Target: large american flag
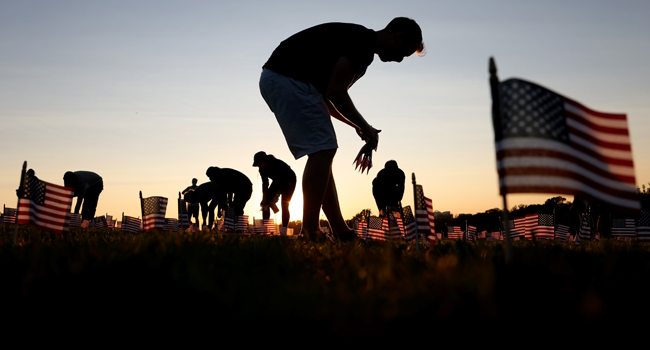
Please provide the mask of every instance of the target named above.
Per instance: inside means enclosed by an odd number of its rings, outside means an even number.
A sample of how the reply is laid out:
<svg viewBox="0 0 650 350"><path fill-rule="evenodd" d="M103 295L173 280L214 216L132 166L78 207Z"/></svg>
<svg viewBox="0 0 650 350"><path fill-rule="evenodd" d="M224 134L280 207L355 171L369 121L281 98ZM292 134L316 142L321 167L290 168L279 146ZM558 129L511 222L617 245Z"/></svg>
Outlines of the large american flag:
<svg viewBox="0 0 650 350"><path fill-rule="evenodd" d="M633 218L616 218L612 220L612 225L611 232L613 236L618 237L632 237L636 236L636 232L635 221Z"/></svg>
<svg viewBox="0 0 650 350"><path fill-rule="evenodd" d="M178 198L178 218L179 226L184 229L189 227L190 226L186 202L182 199Z"/></svg>
<svg viewBox="0 0 650 350"><path fill-rule="evenodd" d="M535 84L517 79L509 79L499 84L499 101L501 112L494 122L498 169L501 194L512 193L557 193L574 194L586 199L602 202L619 210L638 213L640 205L636 192L636 184L626 115L605 113L593 111L578 103Z"/></svg>
<svg viewBox="0 0 650 350"><path fill-rule="evenodd" d="M12 208L6 208L5 206L3 214L1 218L0 223L10 224L14 224L16 219L16 209Z"/></svg>
<svg viewBox="0 0 650 350"><path fill-rule="evenodd" d="M643 210L637 220L637 241L650 241L650 211Z"/></svg>
<svg viewBox="0 0 650 350"><path fill-rule="evenodd" d="M568 231L569 233L569 227L565 225L559 224L555 232L555 239L558 241L564 242L568 242L569 240L569 236Z"/></svg>
<svg viewBox="0 0 650 350"><path fill-rule="evenodd" d="M376 216L370 216L368 220L368 230L367 228L368 235L368 239L379 241L385 241L387 237L386 236L386 232L384 228L384 219Z"/></svg>
<svg viewBox="0 0 650 350"><path fill-rule="evenodd" d="M35 176L25 175L18 207L17 220L17 224L32 224L39 229L57 234L67 233L69 229L70 212L74 189L45 182L40 180Z"/></svg>
<svg viewBox="0 0 650 350"><path fill-rule="evenodd" d="M449 226L447 227L448 231L448 239L453 240L461 240L463 237L463 232L460 226Z"/></svg>
<svg viewBox="0 0 650 350"><path fill-rule="evenodd" d="M405 234L404 238L407 240L415 239L416 235L416 222L410 206L407 206L403 208L404 216L404 222Z"/></svg>
<svg viewBox="0 0 650 350"><path fill-rule="evenodd" d="M93 221L93 226L96 228L102 229L103 228L108 228L108 224L105 216L98 216L100 217L95 217Z"/></svg>
<svg viewBox="0 0 650 350"><path fill-rule="evenodd" d="M144 224L144 228L145 232L148 232L156 230L164 230L165 218L166 210L168 202L168 198L157 196L142 199L143 212Z"/></svg>
<svg viewBox="0 0 650 350"><path fill-rule="evenodd" d="M527 214L525 217L525 239L532 240L534 234L536 240L554 240L554 225L553 214Z"/></svg>
<svg viewBox="0 0 650 350"><path fill-rule="evenodd" d="M121 230L125 232L136 233L138 233L140 229L141 224L141 220L138 218L136 218L128 216L123 216L122 225Z"/></svg>
<svg viewBox="0 0 650 350"><path fill-rule="evenodd" d="M422 185L415 185L415 212L417 221L417 225L418 233L423 236L427 236L431 235L435 236L435 226L433 208L432 204L432 200L424 196L423 189Z"/></svg>
<svg viewBox="0 0 650 350"><path fill-rule="evenodd" d="M591 239L591 214L589 213L583 213L581 221L581 225L577 233L580 237L580 241L590 241Z"/></svg>

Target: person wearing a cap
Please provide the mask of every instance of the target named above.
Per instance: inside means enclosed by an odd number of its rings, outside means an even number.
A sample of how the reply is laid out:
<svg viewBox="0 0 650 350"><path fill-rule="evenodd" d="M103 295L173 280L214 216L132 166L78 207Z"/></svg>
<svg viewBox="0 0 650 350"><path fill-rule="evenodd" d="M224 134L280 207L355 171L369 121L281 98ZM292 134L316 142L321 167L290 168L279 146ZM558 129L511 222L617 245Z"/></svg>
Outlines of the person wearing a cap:
<svg viewBox="0 0 650 350"><path fill-rule="evenodd" d="M297 180L296 175L289 165L273 156L262 151L255 153L253 167L259 167L259 172L262 178L263 185L262 189L263 193L263 198L260 204L263 208L263 219L269 219L270 215L270 211L268 207L274 203L277 196L281 196L282 226L286 228L290 220L289 205L294 192ZM269 178L274 181L269 187Z"/></svg>
<svg viewBox="0 0 650 350"><path fill-rule="evenodd" d="M83 220L93 220L95 215L96 209L98 202L98 198L104 187L102 177L93 172L87 171L77 171L73 172L69 171L64 174L64 186L75 188L74 197L78 197L74 211L74 213L78 215L83 201L83 208L81 212Z"/></svg>
<svg viewBox="0 0 650 350"><path fill-rule="evenodd" d="M363 76L376 55L384 62L399 62L415 53L421 54L424 50L421 28L411 18L397 17L390 21L386 27L377 31L352 23L324 23L304 30L293 35L280 43L263 67L259 84L261 95L274 114L291 152L296 159L308 156L302 179L303 201L303 238L308 239L318 239L326 237L330 240L352 241L356 239L356 233L348 227L342 215L332 169L333 160L338 146L332 120L334 118L353 128L370 149L377 149L379 131L370 125L357 109L348 93L353 84ZM327 217L335 235L326 235L319 230L319 216L321 208ZM386 93L394 92L397 88L386 81L383 85Z"/></svg>
<svg viewBox="0 0 650 350"><path fill-rule="evenodd" d="M224 190L219 187L216 183L210 181L184 192L184 200L189 203L200 205L201 209L201 213L204 225L211 229L214 222L214 212L217 207L219 207L219 211L226 206L226 194ZM208 217L208 221L206 223L206 217ZM198 218L197 220L197 226L198 224Z"/></svg>
<svg viewBox="0 0 650 350"><path fill-rule="evenodd" d="M192 222L192 217L194 217L196 222L196 225L198 228L199 224L199 202L195 202L193 203L189 203L187 210L188 212L188 218L190 225ZM192 180L192 185L183 190L182 193L184 195L189 191L193 191L197 189L198 188L197 184L198 180L194 177ZM204 221L205 223L205 218Z"/></svg>
<svg viewBox="0 0 650 350"><path fill-rule="evenodd" d="M207 169L206 174L209 178L227 194L227 199L228 205L234 209L235 215L239 216L244 214L244 208L247 202L250 198L252 194L252 183L246 175L236 170L228 168L221 168L212 166ZM225 211L228 208L222 207Z"/></svg>
<svg viewBox="0 0 650 350"><path fill-rule="evenodd" d="M398 166L395 160L390 160L385 163L384 169L380 170L372 183L372 190L380 215L388 214L385 209L390 207L390 208L394 209L398 208L400 202L403 197L405 186L405 174Z"/></svg>

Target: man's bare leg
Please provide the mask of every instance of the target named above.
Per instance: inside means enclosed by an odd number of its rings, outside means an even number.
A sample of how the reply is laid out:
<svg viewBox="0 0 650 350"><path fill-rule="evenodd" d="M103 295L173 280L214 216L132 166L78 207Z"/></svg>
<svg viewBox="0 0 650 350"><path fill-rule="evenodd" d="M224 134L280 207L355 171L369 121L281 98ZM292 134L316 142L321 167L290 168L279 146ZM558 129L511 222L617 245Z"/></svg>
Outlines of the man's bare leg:
<svg viewBox="0 0 650 350"><path fill-rule="evenodd" d="M303 198L303 230L308 231L319 229L319 217L320 211L328 184L331 177L331 167L334 156L336 152L336 148L331 150L325 150L310 154L304 171L302 180Z"/></svg>
<svg viewBox="0 0 650 350"><path fill-rule="evenodd" d="M335 235L341 235L350 229L345 222L341 212L335 183L331 169L330 171L330 177L324 198L322 208L330 224Z"/></svg>

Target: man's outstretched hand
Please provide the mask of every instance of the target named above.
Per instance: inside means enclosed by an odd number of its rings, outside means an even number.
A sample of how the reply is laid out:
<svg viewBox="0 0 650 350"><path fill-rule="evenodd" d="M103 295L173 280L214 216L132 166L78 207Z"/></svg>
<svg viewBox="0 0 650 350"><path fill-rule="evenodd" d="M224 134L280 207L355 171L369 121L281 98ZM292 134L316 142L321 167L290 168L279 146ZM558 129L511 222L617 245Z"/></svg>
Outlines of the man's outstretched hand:
<svg viewBox="0 0 650 350"><path fill-rule="evenodd" d="M360 129L356 129L358 134L366 143L361 149L353 162L355 165L355 170L360 167L360 171L363 173L364 170L367 170L367 174L372 166L372 151L377 149L378 143L378 135L381 130L376 129L369 125L367 125L366 130L361 131Z"/></svg>
<svg viewBox="0 0 650 350"><path fill-rule="evenodd" d="M358 135L361 139L367 143L369 143L371 149L377 149L378 143L379 133L382 131L377 129L368 124L365 131L360 128L357 128L356 131Z"/></svg>

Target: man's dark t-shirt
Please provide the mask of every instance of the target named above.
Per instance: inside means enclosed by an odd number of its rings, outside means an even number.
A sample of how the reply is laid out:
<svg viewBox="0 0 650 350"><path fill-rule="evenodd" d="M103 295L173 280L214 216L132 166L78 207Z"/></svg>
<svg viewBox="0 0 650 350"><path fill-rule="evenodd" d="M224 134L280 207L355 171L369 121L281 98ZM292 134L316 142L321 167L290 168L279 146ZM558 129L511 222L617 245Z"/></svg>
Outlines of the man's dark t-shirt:
<svg viewBox="0 0 650 350"><path fill-rule="evenodd" d="M252 191L252 184L246 175L236 170L228 168L221 168L217 174L217 178L215 180L211 178L212 182L216 180L218 187L219 186L228 193L240 193L238 192L246 193Z"/></svg>
<svg viewBox="0 0 650 350"><path fill-rule="evenodd" d="M290 166L283 161L271 156L267 156L266 165L258 170L262 178L263 184L262 191L267 192L269 185L269 179L270 177L273 181L280 189L284 189L288 184L295 184L296 180L295 172L290 167Z"/></svg>
<svg viewBox="0 0 650 350"><path fill-rule="evenodd" d="M321 94L325 94L333 70L340 57L347 57L351 61L355 75L354 82L363 76L367 68L373 62L376 43L376 32L357 24L341 23L326 23L303 30L283 41L274 51L263 67L280 74L315 86Z"/></svg>

